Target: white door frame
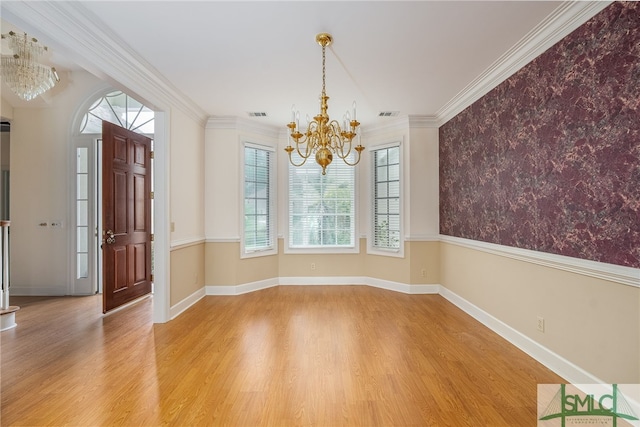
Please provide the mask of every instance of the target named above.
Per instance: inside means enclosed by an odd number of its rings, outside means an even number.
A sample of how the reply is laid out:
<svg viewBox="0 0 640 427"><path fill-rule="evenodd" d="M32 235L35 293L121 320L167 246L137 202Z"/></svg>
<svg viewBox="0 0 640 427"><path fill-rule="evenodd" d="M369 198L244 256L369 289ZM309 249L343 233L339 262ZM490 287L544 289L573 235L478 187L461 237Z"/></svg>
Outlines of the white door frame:
<svg viewBox="0 0 640 427"><path fill-rule="evenodd" d="M153 208L154 240L153 323L164 323L170 320L170 298L169 279L170 275L169 206L169 161L168 136L170 132L168 114L162 111L154 111L154 155L152 176L154 193ZM71 251L73 255L70 259L68 273L71 294L86 294L95 292L98 284L100 270L99 263L100 225L96 218L99 218L98 205L99 191L95 190L100 182L99 169L96 165L99 157L95 140L98 135L94 134L78 135L79 124L87 110L87 105L109 91L101 87L100 91L92 93L76 112L75 116L71 118L71 131L74 136L70 145L70 158L75 161L77 147L90 147L89 172L95 181L95 189L91 189L94 215L90 215L90 230L98 229L98 234L95 238L93 247L96 252L91 263L90 278L95 285L90 288L76 289L76 271L77 267L76 252L77 239L76 228L77 221L76 200L76 166L70 167L70 188L75 189L69 192L69 205L72 210L70 225L68 229Z"/></svg>
<svg viewBox="0 0 640 427"><path fill-rule="evenodd" d="M170 187L169 183L170 173L169 139L170 131L170 118L168 112L155 111L154 158L153 184L154 190L154 210L153 214L154 230L154 268L153 323L164 323L170 321L170 230L169 226L170 198Z"/></svg>

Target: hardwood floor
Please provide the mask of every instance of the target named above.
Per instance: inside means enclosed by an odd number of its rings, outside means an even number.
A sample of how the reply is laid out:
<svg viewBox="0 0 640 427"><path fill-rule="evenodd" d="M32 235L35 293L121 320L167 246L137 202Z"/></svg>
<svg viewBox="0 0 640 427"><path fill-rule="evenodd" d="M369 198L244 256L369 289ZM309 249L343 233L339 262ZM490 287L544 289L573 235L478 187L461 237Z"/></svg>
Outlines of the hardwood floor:
<svg viewBox="0 0 640 427"><path fill-rule="evenodd" d="M18 327L1 334L1 425L152 426L200 426L217 425L240 426L535 426L537 383L560 383L565 381L437 295L407 295L364 286L281 286L239 296L206 297L168 324L153 324L151 298L105 318L100 314L100 297L14 298L11 303L22 307L17 316Z"/></svg>

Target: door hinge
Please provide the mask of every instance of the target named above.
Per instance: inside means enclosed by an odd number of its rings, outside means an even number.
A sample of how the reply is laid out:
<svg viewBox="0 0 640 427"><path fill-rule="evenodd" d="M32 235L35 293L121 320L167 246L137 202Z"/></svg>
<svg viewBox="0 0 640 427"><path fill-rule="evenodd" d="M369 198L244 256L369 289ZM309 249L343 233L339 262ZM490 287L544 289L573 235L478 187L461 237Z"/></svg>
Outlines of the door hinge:
<svg viewBox="0 0 640 427"><path fill-rule="evenodd" d="M150 276L150 281L153 282L154 280L154 276L152 273Z"/></svg>
<svg viewBox="0 0 640 427"><path fill-rule="evenodd" d="M153 201L154 197L154 192L152 192L154 191L150 192L150 199L152 199Z"/></svg>
<svg viewBox="0 0 640 427"><path fill-rule="evenodd" d="M150 158L153 159L154 159L154 153L152 150L150 153Z"/></svg>
<svg viewBox="0 0 640 427"><path fill-rule="evenodd" d="M154 234L151 234L150 238L150 242L151 240L153 243L154 239Z"/></svg>

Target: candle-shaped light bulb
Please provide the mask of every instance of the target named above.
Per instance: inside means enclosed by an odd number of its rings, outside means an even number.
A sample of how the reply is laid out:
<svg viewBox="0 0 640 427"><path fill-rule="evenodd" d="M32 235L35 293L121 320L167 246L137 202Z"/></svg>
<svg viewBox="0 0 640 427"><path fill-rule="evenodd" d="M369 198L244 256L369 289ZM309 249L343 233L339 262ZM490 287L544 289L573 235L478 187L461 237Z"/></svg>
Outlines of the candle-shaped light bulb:
<svg viewBox="0 0 640 427"><path fill-rule="evenodd" d="M295 104L293 104L291 108L291 122L294 122L295 120Z"/></svg>
<svg viewBox="0 0 640 427"><path fill-rule="evenodd" d="M295 118L296 128L300 127L299 126L299 111L296 111L295 116Z"/></svg>
<svg viewBox="0 0 640 427"><path fill-rule="evenodd" d="M307 128L309 127L310 123L310 118L309 114L306 114L306 118Z"/></svg>
<svg viewBox="0 0 640 427"><path fill-rule="evenodd" d="M353 120L356 120L356 101L353 101L352 108Z"/></svg>

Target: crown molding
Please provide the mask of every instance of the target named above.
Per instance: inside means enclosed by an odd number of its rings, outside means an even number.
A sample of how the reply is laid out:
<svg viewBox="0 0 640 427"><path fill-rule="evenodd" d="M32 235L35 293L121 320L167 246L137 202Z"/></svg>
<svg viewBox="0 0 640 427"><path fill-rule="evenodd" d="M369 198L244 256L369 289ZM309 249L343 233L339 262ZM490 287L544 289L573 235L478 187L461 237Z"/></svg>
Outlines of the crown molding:
<svg viewBox="0 0 640 427"><path fill-rule="evenodd" d="M571 0L564 2L557 8L544 20L528 33L489 67L439 110L436 114L438 125L442 125L458 114L526 65L612 3L611 1L575 1Z"/></svg>
<svg viewBox="0 0 640 427"><path fill-rule="evenodd" d="M440 124L439 120L436 116L430 115L409 115L408 118L410 128L438 128Z"/></svg>
<svg viewBox="0 0 640 427"><path fill-rule="evenodd" d="M68 57L83 68L113 85L131 91L149 106L159 110L167 110L175 107L203 126L206 121L206 113L190 99L183 94L167 79L129 47L127 43L114 32L104 26L96 25L101 20L79 2L39 1L9 1L1 3L3 15L24 28L40 34L47 39L50 46L55 46Z"/></svg>
<svg viewBox="0 0 640 427"><path fill-rule="evenodd" d="M377 123L367 126L362 126L360 128L362 136L369 136L373 134L378 134L386 132L404 132L408 130L410 125L408 116L403 116L399 117L391 118L386 118Z"/></svg>
<svg viewBox="0 0 640 427"><path fill-rule="evenodd" d="M276 139L282 135L280 127L272 126L241 117L233 116L210 116L206 122L205 129L231 129L249 133L253 133Z"/></svg>

